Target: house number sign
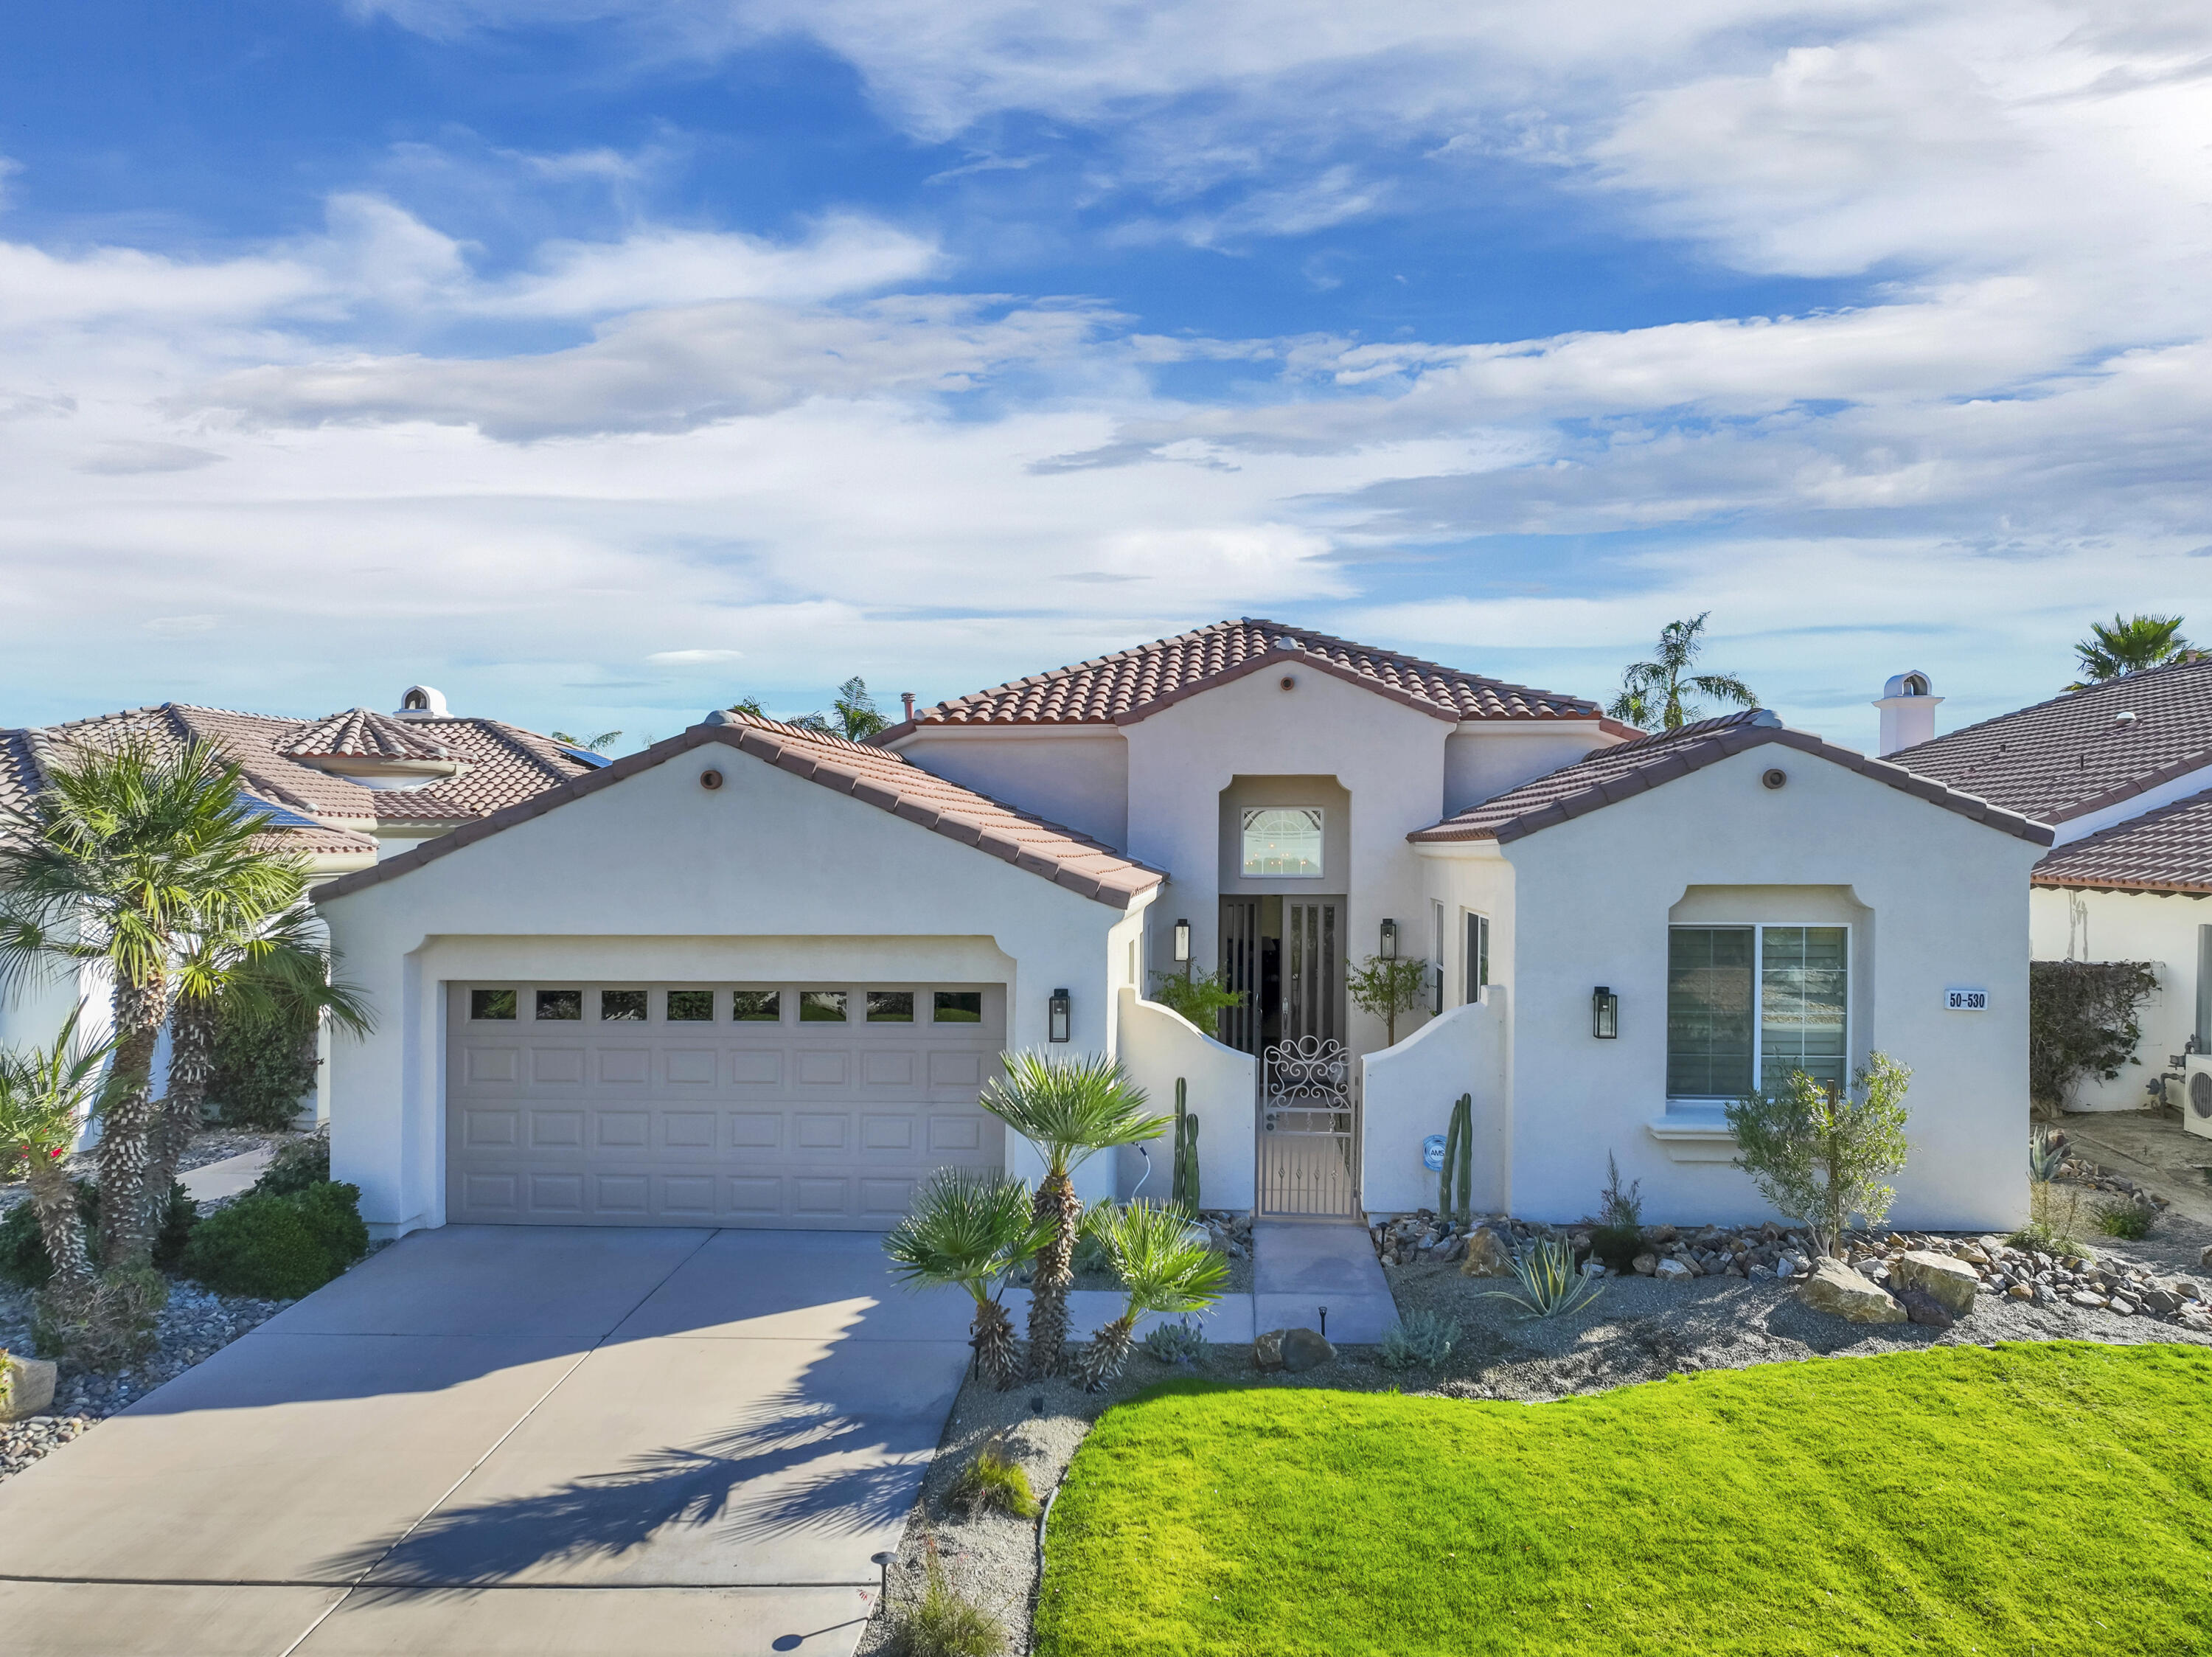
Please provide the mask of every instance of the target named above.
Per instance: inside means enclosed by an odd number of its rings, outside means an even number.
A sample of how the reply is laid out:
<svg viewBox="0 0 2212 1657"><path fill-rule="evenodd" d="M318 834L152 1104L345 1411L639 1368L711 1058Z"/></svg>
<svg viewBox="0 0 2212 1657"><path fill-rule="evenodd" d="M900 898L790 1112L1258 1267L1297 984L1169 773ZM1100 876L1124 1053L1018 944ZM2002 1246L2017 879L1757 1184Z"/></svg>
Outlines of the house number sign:
<svg viewBox="0 0 2212 1657"><path fill-rule="evenodd" d="M1952 987L1944 991L1946 1010L1979 1012L1988 1010L1990 1004L1989 991L1978 988Z"/></svg>

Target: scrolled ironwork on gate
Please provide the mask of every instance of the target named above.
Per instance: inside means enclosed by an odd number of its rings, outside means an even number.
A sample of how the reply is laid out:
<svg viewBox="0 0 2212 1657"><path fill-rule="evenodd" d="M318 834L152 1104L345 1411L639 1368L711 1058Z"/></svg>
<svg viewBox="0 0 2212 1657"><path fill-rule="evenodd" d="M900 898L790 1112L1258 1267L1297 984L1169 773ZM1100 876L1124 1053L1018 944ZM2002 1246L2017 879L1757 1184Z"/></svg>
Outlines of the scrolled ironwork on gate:
<svg viewBox="0 0 2212 1657"><path fill-rule="evenodd" d="M1352 1057L1341 1041L1308 1036L1268 1046L1262 1054L1260 1079L1259 1208L1263 1214L1326 1217L1351 1217L1358 1212L1358 1114L1352 1087Z"/></svg>

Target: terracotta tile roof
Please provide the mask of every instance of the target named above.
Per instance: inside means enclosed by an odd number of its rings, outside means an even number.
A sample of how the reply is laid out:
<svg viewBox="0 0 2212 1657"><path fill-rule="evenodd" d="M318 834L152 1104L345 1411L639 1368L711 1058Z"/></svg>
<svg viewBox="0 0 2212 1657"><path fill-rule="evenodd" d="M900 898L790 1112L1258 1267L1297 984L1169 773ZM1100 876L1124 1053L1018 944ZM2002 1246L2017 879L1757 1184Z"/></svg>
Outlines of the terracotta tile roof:
<svg viewBox="0 0 2212 1657"><path fill-rule="evenodd" d="M1886 761L1875 759L1784 727L1771 711L1753 710L1710 719L1596 752L1583 759L1525 783L1407 838L1416 843L1492 840L1507 842L1602 808L1750 748L1773 743L1818 756L2025 840L2048 845L2052 830Z"/></svg>
<svg viewBox="0 0 2212 1657"><path fill-rule="evenodd" d="M1041 819L945 780L883 749L775 721L729 712L643 750L360 872L315 888L316 901L338 897L386 880L704 745L720 744L973 847L1097 901L1119 908L1162 881L1164 875L1075 831Z"/></svg>
<svg viewBox="0 0 2212 1657"><path fill-rule="evenodd" d="M2058 823L2118 803L2195 769L2212 765L2212 659L2136 673L1966 728L1889 755L1888 758L2041 821Z"/></svg>
<svg viewBox="0 0 2212 1657"><path fill-rule="evenodd" d="M2033 883L2045 886L2212 895L2212 789L2186 797L2057 849L2036 865Z"/></svg>
<svg viewBox="0 0 2212 1657"><path fill-rule="evenodd" d="M328 842L331 855L348 855L380 825L452 825L476 819L593 770L550 740L493 720L451 716L431 720L389 722L407 733L410 743L461 762L459 773L421 788L378 789L318 770L286 752L315 731L342 727L354 717L350 712L313 722L179 704L163 704L27 730L0 731L0 804L24 804L45 785L45 774L58 752L76 746L102 746L135 738L171 751L197 739L214 743L240 765L245 787L252 798L325 825L317 845ZM289 827L288 836L314 838L310 831Z"/></svg>
<svg viewBox="0 0 2212 1657"><path fill-rule="evenodd" d="M447 748L422 734L417 726L360 706L287 732L275 745L276 752L292 758L346 758L397 760L440 760L450 757Z"/></svg>
<svg viewBox="0 0 2212 1657"><path fill-rule="evenodd" d="M1134 722L1187 696L1264 667L1303 667L1329 673L1445 719L1593 719L1601 716L1597 704L1462 672L1399 654L1261 618L1246 618L1218 624L917 710L913 720L890 728L873 740L892 741L921 727L959 725L1122 724Z"/></svg>

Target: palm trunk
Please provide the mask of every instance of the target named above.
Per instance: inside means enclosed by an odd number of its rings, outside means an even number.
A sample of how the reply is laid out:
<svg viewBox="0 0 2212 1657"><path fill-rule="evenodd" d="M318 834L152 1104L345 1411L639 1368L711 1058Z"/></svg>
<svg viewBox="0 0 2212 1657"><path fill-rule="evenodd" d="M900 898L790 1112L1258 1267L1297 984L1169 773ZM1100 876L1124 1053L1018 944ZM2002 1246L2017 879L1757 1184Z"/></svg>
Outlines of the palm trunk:
<svg viewBox="0 0 2212 1657"><path fill-rule="evenodd" d="M1073 1280L1072 1257L1082 1215L1082 1204L1065 1169L1049 1171L1034 1198L1033 1213L1039 1221L1051 1225L1051 1235L1036 1258L1029 1328L1028 1378L1034 1380L1056 1375L1064 1369L1068 1320L1066 1297Z"/></svg>
<svg viewBox="0 0 2212 1657"><path fill-rule="evenodd" d="M1091 1343L1082 1351L1076 1366L1076 1378L1086 1392L1099 1392L1118 1378L1125 1368L1134 1346L1133 1327L1137 1314L1133 1308L1098 1331Z"/></svg>
<svg viewBox="0 0 2212 1657"><path fill-rule="evenodd" d="M27 1177L31 1200L39 1220L42 1239L53 1270L46 1292L72 1307L82 1307L94 1278L82 1215L77 1207L76 1190L65 1158L48 1158L33 1153Z"/></svg>
<svg viewBox="0 0 2212 1657"><path fill-rule="evenodd" d="M969 1342L975 1353L978 1377L998 1390L1007 1390L1020 1375L1012 1322L1004 1307L996 1299L979 1298Z"/></svg>
<svg viewBox="0 0 2212 1657"><path fill-rule="evenodd" d="M152 1228L146 1181L155 1114L150 1078L152 1060L167 1012L167 985L157 978L143 983L118 983L113 996L114 1023L118 1039L101 1108L101 1136L97 1153L100 1195L100 1222L103 1269L109 1271L146 1267L150 1260Z"/></svg>
<svg viewBox="0 0 2212 1657"><path fill-rule="evenodd" d="M179 1002L169 1020L172 1044L167 1094L155 1127L144 1186L150 1234L159 1232L159 1217L166 1214L169 1193L179 1160L201 1124L208 1086L213 1072L216 1029L216 1004L212 998L196 998Z"/></svg>

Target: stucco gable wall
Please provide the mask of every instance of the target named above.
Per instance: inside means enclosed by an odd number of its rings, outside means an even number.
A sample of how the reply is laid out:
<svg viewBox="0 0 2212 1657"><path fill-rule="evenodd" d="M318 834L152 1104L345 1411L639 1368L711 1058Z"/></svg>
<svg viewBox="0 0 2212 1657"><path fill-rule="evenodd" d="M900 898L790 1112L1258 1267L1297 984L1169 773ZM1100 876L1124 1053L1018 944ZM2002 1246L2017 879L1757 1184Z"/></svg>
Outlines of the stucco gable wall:
<svg viewBox="0 0 2212 1657"><path fill-rule="evenodd" d="M1048 994L1063 985L1073 992L1073 1050L1111 1049L1112 985L1139 918L855 799L718 745L697 748L385 881L322 903L345 974L368 991L380 1026L366 1041L337 1040L331 1064L333 1171L363 1187L365 1215L383 1227L437 1222L442 1202L443 981L489 976L584 978L595 959L619 976L713 978L838 972L904 979L957 972L1009 982L1009 1043L1043 1045ZM709 792L697 780L709 767L723 773L724 787Z"/></svg>
<svg viewBox="0 0 2212 1657"><path fill-rule="evenodd" d="M1580 760L1598 749L1615 745L1619 739L1606 733L1595 719L1587 722L1467 722L1450 735L1446 746L1443 815L1455 814L1528 782Z"/></svg>
<svg viewBox="0 0 2212 1657"><path fill-rule="evenodd" d="M1055 823L1075 829L1116 849L1127 850L1128 829L1128 767L1127 743L1121 727L1041 728L981 725L959 728L923 727L892 745L901 757L938 776Z"/></svg>
<svg viewBox="0 0 2212 1657"><path fill-rule="evenodd" d="M1815 757L1766 745L1504 846L1516 878L1512 1203L1516 1212L1555 1221L1592 1210L1611 1148L1626 1178L1641 1178L1652 1220L1741 1221L1765 1212L1749 1179L1724 1162L1676 1162L1647 1130L1664 1112L1666 957L1669 912L1691 887L1844 886L1869 917L1853 935L1853 1048L1878 1047L1911 1067L1912 1160L1899 1180L1898 1221L1961 1228L2014 1223L2025 1202L2020 1151L2026 1129L2027 877L2040 849ZM1601 984L1620 995L1620 1038L1601 1042L1591 1035L1591 992ZM1942 991L1953 985L1988 989L1992 1010L1970 1014L1943 1010ZM1761 787L1761 773L1779 765L1790 779L1780 791Z"/></svg>
<svg viewBox="0 0 2212 1657"><path fill-rule="evenodd" d="M1279 881L1280 890L1350 894L1346 949L1354 961L1375 953L1380 920L1389 915L1408 925L1426 913L1423 874L1405 835L1437 820L1442 811L1444 745L1454 723L1293 661L1227 681L1128 725L1130 856L1170 874L1155 914L1192 922L1194 959L1208 970L1218 961L1221 793L1236 777L1331 776L1350 793L1349 867L1312 881ZM1352 1013L1355 1046L1381 1046L1382 1024ZM1155 923L1152 969L1169 969L1169 925ZM1286 674L1296 681L1287 692L1279 684Z"/></svg>

